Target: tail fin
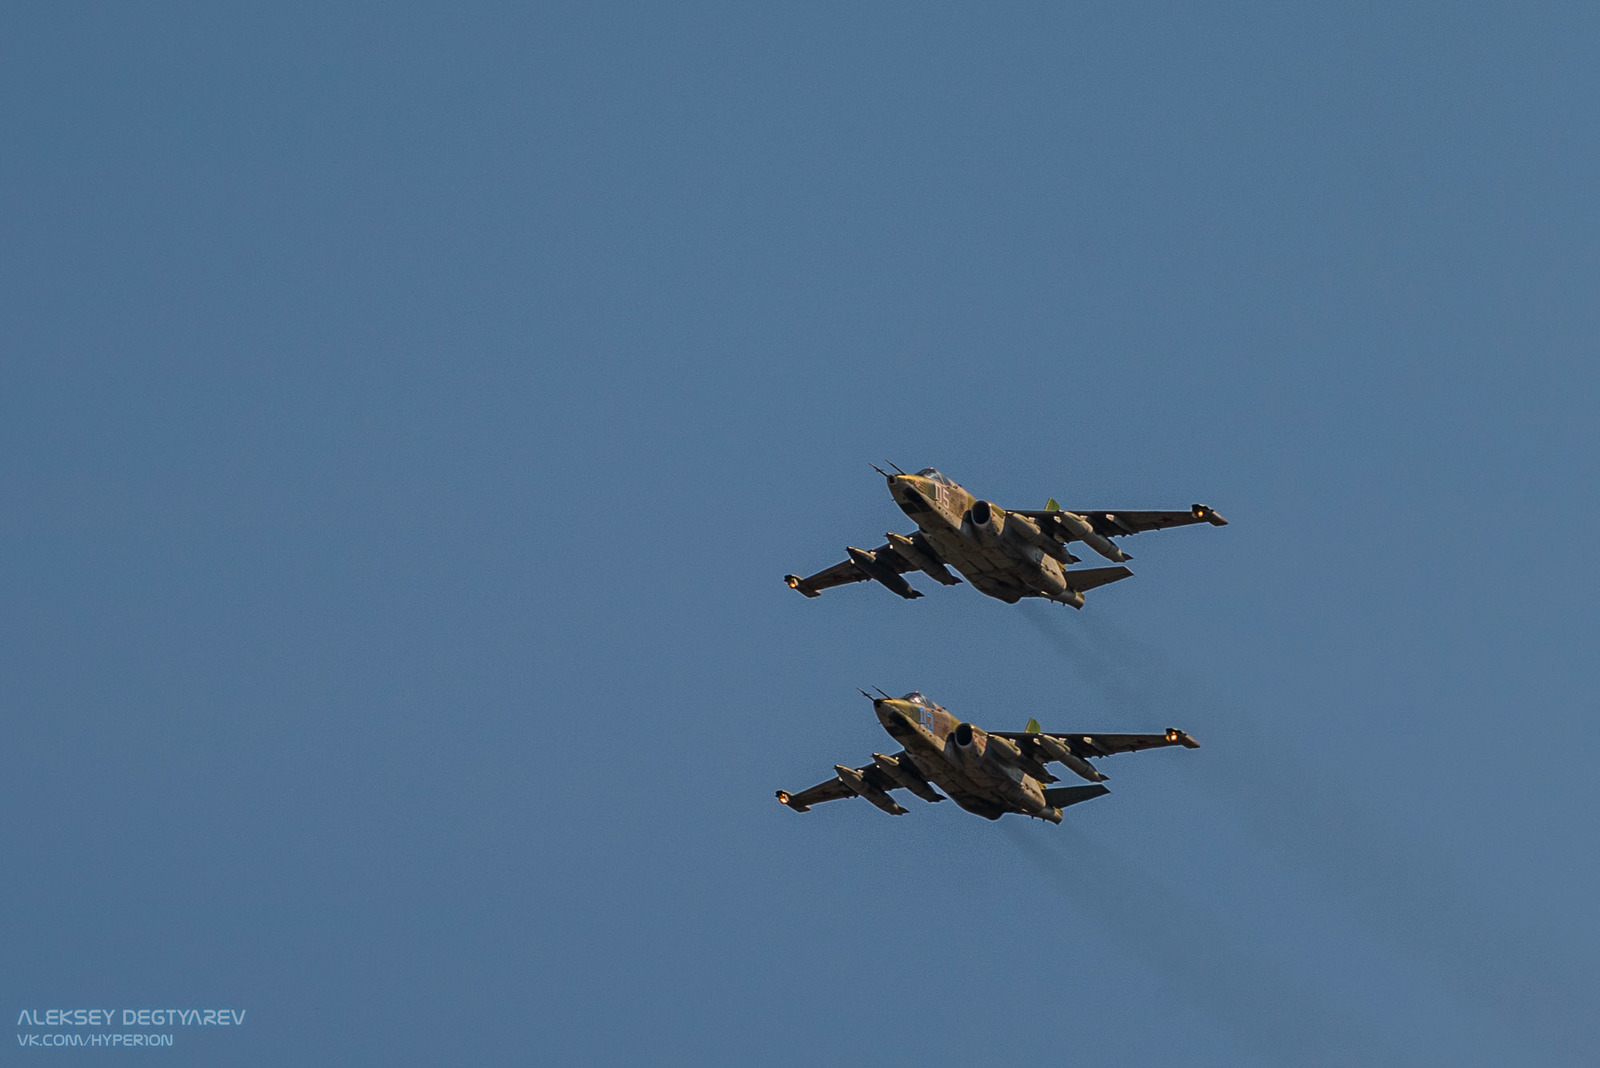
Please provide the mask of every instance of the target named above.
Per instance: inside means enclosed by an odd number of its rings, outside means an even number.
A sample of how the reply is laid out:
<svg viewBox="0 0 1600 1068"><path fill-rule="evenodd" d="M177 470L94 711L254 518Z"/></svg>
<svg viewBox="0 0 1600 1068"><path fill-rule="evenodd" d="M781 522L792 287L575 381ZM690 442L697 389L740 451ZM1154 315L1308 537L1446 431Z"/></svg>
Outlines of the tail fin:
<svg viewBox="0 0 1600 1068"><path fill-rule="evenodd" d="M1030 718L1025 728L1025 733L1035 734L1040 733L1041 728L1038 722L1035 718Z"/></svg>
<svg viewBox="0 0 1600 1068"><path fill-rule="evenodd" d="M1087 785L1047 789L1043 791L1046 804L1057 808L1063 808L1110 793L1109 787L1099 784Z"/></svg>

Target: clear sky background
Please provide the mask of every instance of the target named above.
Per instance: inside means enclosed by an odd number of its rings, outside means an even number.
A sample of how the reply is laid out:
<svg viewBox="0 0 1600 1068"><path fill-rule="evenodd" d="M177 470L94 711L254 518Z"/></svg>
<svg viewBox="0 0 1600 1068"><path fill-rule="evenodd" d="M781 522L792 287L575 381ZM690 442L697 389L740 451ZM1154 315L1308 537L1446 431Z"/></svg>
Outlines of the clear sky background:
<svg viewBox="0 0 1600 1068"><path fill-rule="evenodd" d="M1037 1064L1593 1064L1600 1044L1599 586L1600 88L1600 16L1590 5L1270 4L342 5L13 6L0 43L0 1008L227 1006L249 1011L237 1033L184 1032L150 1063ZM1233 522L1134 538L1134 579L1093 592L1083 612L934 586L915 603L860 585L805 600L782 585L908 526L868 462L939 467L979 495L1013 507L1215 507ZM795 816L772 800L888 745L857 686L929 695L993 729L1190 730L1204 746L1107 760L1113 791L1053 825L920 804L896 820L854 800ZM16 1051L18 1063L103 1061L107 1052Z"/></svg>

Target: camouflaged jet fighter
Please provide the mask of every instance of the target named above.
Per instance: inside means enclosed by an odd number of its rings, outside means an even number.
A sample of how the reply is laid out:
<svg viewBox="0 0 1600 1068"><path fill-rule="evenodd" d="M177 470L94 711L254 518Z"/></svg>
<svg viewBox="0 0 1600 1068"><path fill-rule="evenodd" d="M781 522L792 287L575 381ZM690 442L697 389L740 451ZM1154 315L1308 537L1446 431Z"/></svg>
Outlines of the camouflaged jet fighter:
<svg viewBox="0 0 1600 1068"><path fill-rule="evenodd" d="M858 768L836 764L836 777L795 794L777 790L777 800L799 813L823 802L857 795L894 816L908 812L888 792L901 787L930 803L944 800L936 786L964 809L994 821L1009 811L1060 824L1065 807L1109 793L1105 779L1087 760L1117 753L1177 745L1197 749L1199 744L1183 731L1168 728L1163 734L1043 734L1031 718L1024 732L989 732L961 720L920 693L912 692L899 699L881 697L872 701L880 723L905 749L891 756L874 752L871 764ZM1057 761L1093 785L1045 788L1058 780L1045 766Z"/></svg>
<svg viewBox="0 0 1600 1068"><path fill-rule="evenodd" d="M1081 609L1086 591L1133 575L1126 566L1070 570L1063 567L1080 561L1065 548L1079 540L1100 555L1121 565L1131 558L1109 539L1141 532L1203 522L1221 527L1228 522L1208 506L1197 504L1187 511L1063 511L1052 497L1040 511L1009 511L973 495L932 467L912 474L883 472L896 503L920 528L912 535L887 534L888 543L872 551L847 546L848 559L807 578L785 575L786 584L811 598L827 588L872 579L907 599L923 596L901 576L918 570L944 585L960 584L946 565L958 571L981 592L1011 604L1025 597L1040 597Z"/></svg>

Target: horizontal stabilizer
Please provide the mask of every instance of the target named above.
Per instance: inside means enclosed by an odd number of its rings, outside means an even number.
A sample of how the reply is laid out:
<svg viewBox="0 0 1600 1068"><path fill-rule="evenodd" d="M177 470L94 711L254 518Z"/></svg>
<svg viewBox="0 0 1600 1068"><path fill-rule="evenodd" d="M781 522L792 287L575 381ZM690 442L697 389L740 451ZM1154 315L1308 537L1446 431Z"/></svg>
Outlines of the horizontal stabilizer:
<svg viewBox="0 0 1600 1068"><path fill-rule="evenodd" d="M1110 789L1100 784L1044 789L1045 804L1058 808L1063 808L1110 793Z"/></svg>
<svg viewBox="0 0 1600 1068"><path fill-rule="evenodd" d="M1125 566L1066 570L1062 573L1067 589L1082 592L1132 576L1133 572Z"/></svg>

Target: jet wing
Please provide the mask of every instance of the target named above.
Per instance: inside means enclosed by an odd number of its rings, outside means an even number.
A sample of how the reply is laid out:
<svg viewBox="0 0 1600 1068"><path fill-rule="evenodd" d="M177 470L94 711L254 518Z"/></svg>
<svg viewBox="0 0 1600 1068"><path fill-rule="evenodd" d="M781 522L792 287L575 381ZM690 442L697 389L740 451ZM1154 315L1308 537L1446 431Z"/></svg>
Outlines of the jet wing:
<svg viewBox="0 0 1600 1068"><path fill-rule="evenodd" d="M1185 732L1169 728L1166 732L1158 734L1071 734L1048 732L1005 732L991 731L990 734L1019 742L1040 737L1041 733L1064 743L1076 754L1091 758L1147 749L1179 745L1189 748L1198 748L1200 744Z"/></svg>
<svg viewBox="0 0 1600 1068"><path fill-rule="evenodd" d="M867 553L851 548L851 558L806 578L790 575L784 577L787 585L808 597L818 597L823 589L876 578L903 597L914 598L923 595L897 576L916 569L915 565L897 552L891 544L887 543L877 549ZM867 567L885 569L881 575L870 574L857 559L858 553Z"/></svg>
<svg viewBox="0 0 1600 1068"><path fill-rule="evenodd" d="M1196 504L1188 511L1158 511L1100 510L1078 511L1096 533L1106 537L1117 537L1149 531L1205 522L1214 525L1227 525L1227 521L1212 509L1204 505ZM1045 531L1066 541L1073 540L1069 532L1063 530L1057 522L1055 510L1020 511L1016 513L1037 521Z"/></svg>
<svg viewBox="0 0 1600 1068"><path fill-rule="evenodd" d="M782 803L799 812L807 811L812 805L855 795L836 775L831 779L796 794L789 794L785 791L777 791L777 797Z"/></svg>
<svg viewBox="0 0 1600 1068"><path fill-rule="evenodd" d="M848 768L839 764L840 775L795 794L780 790L775 794L781 803L798 812L807 811L812 805L853 796L862 796L876 806L894 814L904 814L907 810L897 804L887 792L891 789L901 786L891 778L874 762L852 771ZM857 781L856 785L846 784L845 774L851 774Z"/></svg>

